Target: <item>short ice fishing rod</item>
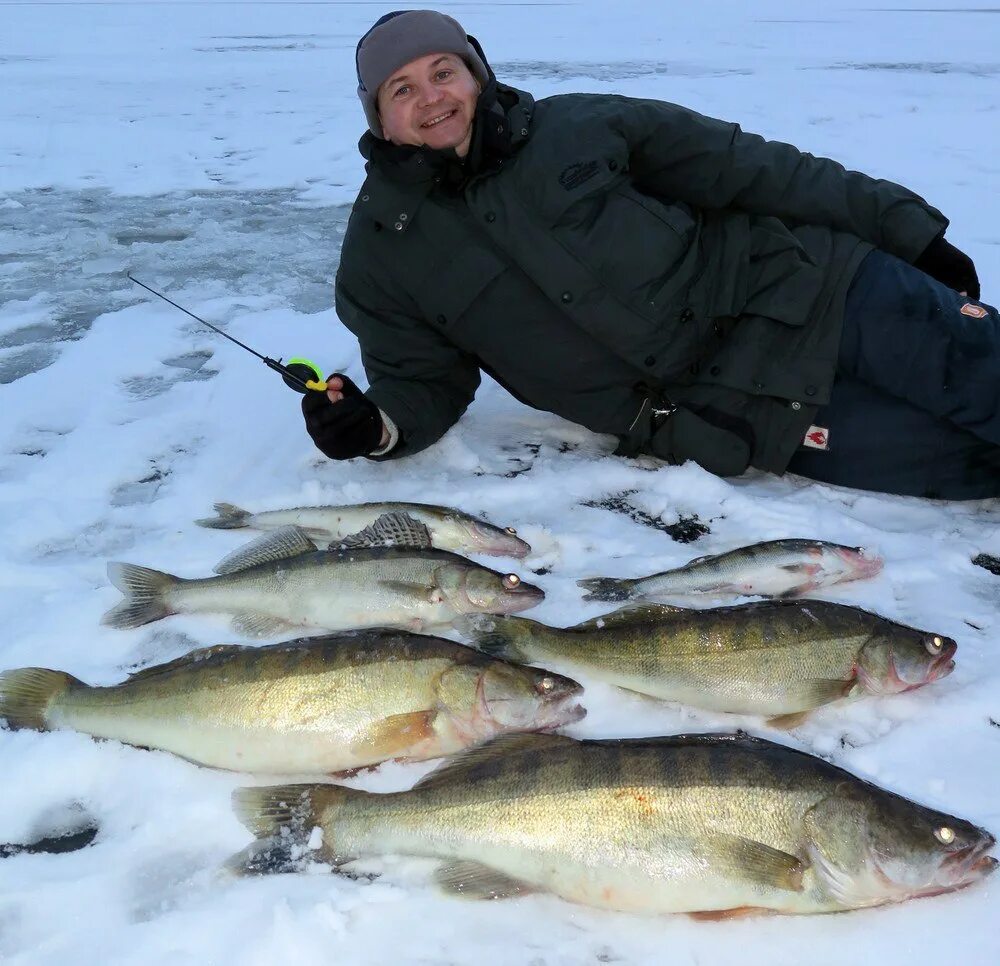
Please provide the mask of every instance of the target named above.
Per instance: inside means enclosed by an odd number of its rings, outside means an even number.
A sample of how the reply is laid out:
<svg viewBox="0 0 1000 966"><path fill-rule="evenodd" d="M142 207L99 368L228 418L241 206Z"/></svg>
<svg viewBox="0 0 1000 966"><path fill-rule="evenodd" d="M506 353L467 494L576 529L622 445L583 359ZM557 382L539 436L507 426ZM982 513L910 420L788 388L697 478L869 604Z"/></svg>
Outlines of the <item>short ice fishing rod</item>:
<svg viewBox="0 0 1000 966"><path fill-rule="evenodd" d="M166 296L140 281L130 274L125 273L130 280L242 348L254 355L271 369L279 373L287 386L303 394L310 390L323 391L327 390L327 384L317 366L310 361L302 358L293 358L286 364L263 355L228 334L224 331L184 308Z"/></svg>

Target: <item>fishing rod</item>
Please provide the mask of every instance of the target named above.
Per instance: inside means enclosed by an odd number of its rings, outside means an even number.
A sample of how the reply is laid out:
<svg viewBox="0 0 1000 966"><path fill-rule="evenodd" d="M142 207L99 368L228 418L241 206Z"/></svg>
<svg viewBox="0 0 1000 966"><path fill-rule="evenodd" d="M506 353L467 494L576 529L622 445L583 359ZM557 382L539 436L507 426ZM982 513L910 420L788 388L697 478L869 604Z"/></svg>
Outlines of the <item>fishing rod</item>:
<svg viewBox="0 0 1000 966"><path fill-rule="evenodd" d="M285 365L281 359L276 360L263 355L211 323L205 320L139 280L130 274L125 274L130 280L242 348L258 358L271 369L279 373L287 386L303 394L311 390L322 391L327 390L327 384L317 366L308 359L294 357Z"/></svg>

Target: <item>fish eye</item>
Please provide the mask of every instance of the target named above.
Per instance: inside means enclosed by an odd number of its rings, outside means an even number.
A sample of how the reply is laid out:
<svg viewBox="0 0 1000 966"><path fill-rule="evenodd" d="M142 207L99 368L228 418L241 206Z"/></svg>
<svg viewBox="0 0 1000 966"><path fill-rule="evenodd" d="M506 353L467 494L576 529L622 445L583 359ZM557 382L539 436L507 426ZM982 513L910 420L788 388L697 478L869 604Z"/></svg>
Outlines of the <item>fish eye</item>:
<svg viewBox="0 0 1000 966"><path fill-rule="evenodd" d="M940 636L935 635L927 640L925 643L925 647L930 654L935 655L939 654L943 648L944 642Z"/></svg>
<svg viewBox="0 0 1000 966"><path fill-rule="evenodd" d="M952 828L945 826L934 829L934 834L938 841L943 844L948 845L954 842L956 835L955 831Z"/></svg>
<svg viewBox="0 0 1000 966"><path fill-rule="evenodd" d="M515 528L511 527L506 527L505 532L511 535L515 535L517 534L517 530Z"/></svg>
<svg viewBox="0 0 1000 966"><path fill-rule="evenodd" d="M505 588L509 590L515 589L521 584L521 579L515 574L505 574L502 581Z"/></svg>
<svg viewBox="0 0 1000 966"><path fill-rule="evenodd" d="M538 689L544 693L548 693L552 691L555 685L555 683L551 677L543 677L538 684Z"/></svg>

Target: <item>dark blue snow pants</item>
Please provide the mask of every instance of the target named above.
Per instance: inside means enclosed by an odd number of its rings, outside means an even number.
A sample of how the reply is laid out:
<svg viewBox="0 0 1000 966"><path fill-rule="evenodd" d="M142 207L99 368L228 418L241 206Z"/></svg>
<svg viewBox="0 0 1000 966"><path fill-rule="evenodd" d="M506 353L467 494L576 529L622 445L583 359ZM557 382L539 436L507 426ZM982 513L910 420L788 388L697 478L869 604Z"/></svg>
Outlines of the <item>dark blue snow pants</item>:
<svg viewBox="0 0 1000 966"><path fill-rule="evenodd" d="M829 430L827 450L800 448L787 470L821 481L882 492L956 500L1000 496L1000 311L955 292L899 259L875 250L862 261L848 293L837 371L830 402L816 415L815 424Z"/></svg>

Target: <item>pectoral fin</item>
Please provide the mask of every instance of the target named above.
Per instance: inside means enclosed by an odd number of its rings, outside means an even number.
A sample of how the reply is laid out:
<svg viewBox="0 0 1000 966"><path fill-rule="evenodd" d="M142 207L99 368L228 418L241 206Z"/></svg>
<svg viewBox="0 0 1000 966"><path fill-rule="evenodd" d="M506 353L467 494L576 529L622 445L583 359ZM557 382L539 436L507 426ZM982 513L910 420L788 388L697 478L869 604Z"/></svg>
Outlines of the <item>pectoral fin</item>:
<svg viewBox="0 0 1000 966"><path fill-rule="evenodd" d="M800 706L800 711L777 716L768 720L768 723L775 727L788 729L796 727L802 723L814 709L846 697L854 690L855 682L853 678L848 680L840 679L806 679L788 688L787 693L789 700Z"/></svg>
<svg viewBox="0 0 1000 966"><path fill-rule="evenodd" d="M435 881L445 892L451 895L474 900L500 899L517 897L537 891L534 886L509 876L504 873L472 861L459 861L439 868L435 873Z"/></svg>
<svg viewBox="0 0 1000 966"><path fill-rule="evenodd" d="M382 761L397 757L403 757L413 752L419 744L435 737L434 722L438 712L431 710L389 716L374 725L356 738L352 745L352 749L357 755Z"/></svg>
<svg viewBox="0 0 1000 966"><path fill-rule="evenodd" d="M725 871L727 877L770 888L800 893L803 888L803 875L807 865L795 856L757 841L739 836L721 835L710 840L706 857L710 863Z"/></svg>

